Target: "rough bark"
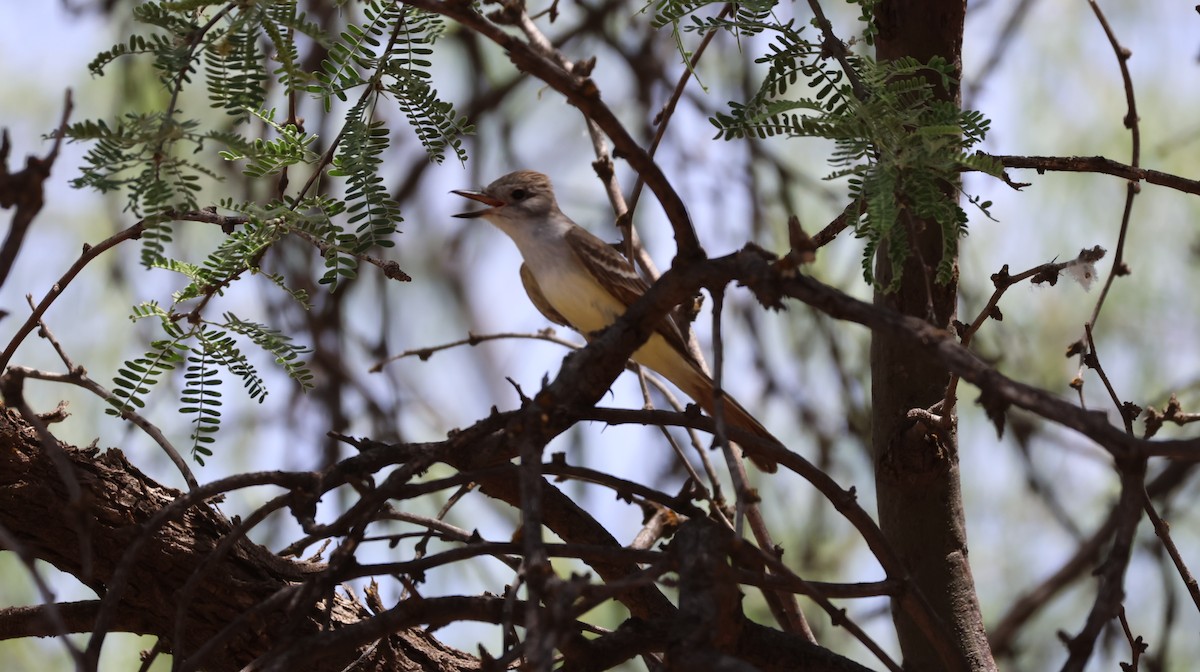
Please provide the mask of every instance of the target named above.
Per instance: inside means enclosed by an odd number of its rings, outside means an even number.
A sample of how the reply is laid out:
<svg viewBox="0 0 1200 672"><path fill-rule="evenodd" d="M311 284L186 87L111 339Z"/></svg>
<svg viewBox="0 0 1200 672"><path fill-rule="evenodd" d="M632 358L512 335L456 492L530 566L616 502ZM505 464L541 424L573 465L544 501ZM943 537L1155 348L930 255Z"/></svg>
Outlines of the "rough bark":
<svg viewBox="0 0 1200 672"><path fill-rule="evenodd" d="M57 624L46 607L0 608L0 639L79 632L128 632L159 637L161 650L184 659L184 670L393 670L439 672L484 669L486 661L445 646L421 627L468 619L502 623L505 597L475 596L404 600L389 609L369 610L357 601L335 593L328 564L288 560L239 536L218 562L213 554L239 527L206 503L180 505L189 494L161 486L134 468L119 450L81 449L56 443L46 444L16 410L0 407L0 530L9 544L0 548L43 560L80 579L102 597L120 590L112 618L101 626L102 601L55 604ZM590 640L574 634L562 646L564 670L603 670L642 654L664 653L687 660L671 669L717 669L716 661L740 670L748 664L765 671L857 672L867 668L801 638L746 621L741 609L739 586L728 565L732 538L701 517L690 523L696 533L671 546L681 575L687 577L685 602L679 610L651 587L625 590L633 616L613 634ZM597 561L592 568L609 580L618 580L637 569ZM291 487L300 516L311 499L309 480ZM551 524L570 523L570 509L552 497ZM495 496L515 498L497 479L481 484ZM316 475L279 473L261 482L313 479ZM160 526L153 522L166 511L178 511ZM497 435L489 433L490 440L469 441L480 447L497 441ZM67 480L78 484L78 496L72 501ZM692 654L721 652L720 656L698 659ZM123 582L115 581L122 571L130 572ZM475 454L487 462L488 449ZM134 546L137 554L123 562Z"/></svg>
<svg viewBox="0 0 1200 672"><path fill-rule="evenodd" d="M58 445L63 464L80 489L77 501L71 503L63 473L33 429L12 409L0 409L0 525L19 548L10 548L48 562L104 595L125 552L145 531L146 522L184 493L159 485L128 463L119 449L103 451ZM231 623L282 590L301 585L324 565L286 560L243 538L215 567L204 566L214 548L234 529L232 523L208 504L187 507L180 516L150 534L134 563L110 630L158 636L167 651L194 653ZM369 615L363 606L339 595L331 601L321 599L300 608L284 599L277 608L264 610L210 653L203 661L204 670L236 670L284 643L361 620ZM388 637L377 646L345 651L308 669L340 670L366 652L357 669L423 670L434 660L439 670L477 669L478 660L446 647L421 631L407 631ZM100 603L86 602L67 605L59 612L70 632L92 632ZM27 634L53 634L43 607L40 613L7 613L5 630L21 627ZM183 642L174 642L182 587L198 571L206 572L183 612Z"/></svg>
<svg viewBox="0 0 1200 672"><path fill-rule="evenodd" d="M956 661L943 661L935 646L904 612L893 611L906 667L919 670L954 668L976 670L993 669L970 569L960 483L956 427L938 432L907 416L911 409L927 409L943 398L949 375L931 355L899 339L875 336L871 347L873 422L872 442L881 528L909 570L912 581L955 635L954 647L962 657ZM961 68L962 35L966 4L963 0L918 2L911 0L884 0L877 9L877 56L881 62L909 55L924 63L937 54ZM902 271L901 287L894 293L876 292L875 303L948 330L956 314L957 281L938 285L933 273L942 256L942 233L936 222L906 221L914 250ZM877 279L886 287L901 269L892 269L883 250L878 256ZM959 102L958 85L951 90L937 89L938 96Z"/></svg>

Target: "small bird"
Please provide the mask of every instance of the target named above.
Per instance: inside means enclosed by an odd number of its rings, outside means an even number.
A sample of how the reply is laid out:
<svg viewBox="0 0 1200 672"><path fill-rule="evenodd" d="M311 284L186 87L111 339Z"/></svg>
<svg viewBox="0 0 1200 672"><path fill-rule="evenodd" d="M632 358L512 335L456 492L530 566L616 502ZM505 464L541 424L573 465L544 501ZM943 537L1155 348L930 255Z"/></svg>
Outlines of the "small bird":
<svg viewBox="0 0 1200 672"><path fill-rule="evenodd" d="M487 209L453 215L459 218L483 218L513 239L525 261L520 268L520 278L532 303L551 322L574 329L586 338L608 326L621 316L649 287L627 259L607 243L575 223L560 211L548 176L525 169L501 177L481 191L456 190L451 192L486 205ZM714 407L714 384L702 363L691 352L676 321L667 315L647 341L633 355L632 359L667 378L712 415ZM774 438L761 424L730 396L724 395L723 416L731 424L762 438ZM775 472L778 465L758 454L750 457L762 471Z"/></svg>

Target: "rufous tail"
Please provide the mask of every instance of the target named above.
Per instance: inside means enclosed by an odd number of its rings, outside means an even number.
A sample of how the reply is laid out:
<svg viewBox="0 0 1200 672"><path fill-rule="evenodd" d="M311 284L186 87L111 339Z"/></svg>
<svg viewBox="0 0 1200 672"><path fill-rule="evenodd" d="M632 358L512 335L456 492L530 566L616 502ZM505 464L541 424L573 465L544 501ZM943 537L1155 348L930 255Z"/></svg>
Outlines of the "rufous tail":
<svg viewBox="0 0 1200 672"><path fill-rule="evenodd" d="M728 393L723 395L722 411L725 422L731 426L737 427L760 438L778 442L773 435ZM715 416L715 407L712 381L705 376L704 384L697 384L690 390L686 390L702 409L711 416ZM778 464L760 453L753 447L746 454L761 471L772 473L776 472Z"/></svg>

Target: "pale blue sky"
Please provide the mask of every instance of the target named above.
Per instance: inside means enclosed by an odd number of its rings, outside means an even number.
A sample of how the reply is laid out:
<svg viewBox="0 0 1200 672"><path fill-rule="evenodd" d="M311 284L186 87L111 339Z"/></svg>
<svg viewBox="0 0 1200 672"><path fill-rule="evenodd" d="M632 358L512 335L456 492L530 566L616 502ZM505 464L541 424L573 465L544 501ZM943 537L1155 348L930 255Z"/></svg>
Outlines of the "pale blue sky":
<svg viewBox="0 0 1200 672"><path fill-rule="evenodd" d="M1007 154L1101 154L1128 161L1128 134L1120 127L1125 104L1113 54L1085 1L1041 0L1010 53L975 102L994 122L987 150ZM1110 376L1124 394L1162 395L1200 381L1195 271L1180 263L1179 248L1196 242L1197 200L1146 185L1135 207L1134 233L1126 256L1136 275L1118 284L1110 300L1125 307L1107 314L1097 334ZM994 200L995 223L976 216L963 247L964 314L971 316L991 290L987 277L1008 262L1014 272L1098 244L1113 252L1124 189L1117 178L1013 172L1014 179L1035 183L1020 194L992 181L970 177L968 190ZM68 16L57 1L0 0L0 122L15 138L14 160L47 147L31 141L52 128L61 111L62 88L75 88L77 119L111 116L110 93L86 72L86 63L115 40L107 24L88 16ZM1188 2L1108 3L1109 19L1128 48L1143 122L1143 164L1194 177L1200 174L1196 151L1199 17ZM1018 464L1009 450L999 450L990 424L966 407L963 421L964 479L973 540L981 550L975 571L985 603L1000 603L1072 544L1064 535L1043 535L1035 545L999 543L1044 529L1044 513L1034 508L1004 508L1020 487ZM472 225L458 259L482 268L471 286L474 331L534 330L546 324L519 296L516 253L498 231L448 218L463 205L448 189L475 186L471 173L452 161L429 172L420 201L405 206L404 242L396 251L408 271L451 261L435 256L443 241ZM69 262L52 251L105 237L116 214L93 196L66 188L84 148L67 146L49 185L49 204L30 236L30 244L12 280L0 293L0 306L20 317L27 291L39 297ZM589 170L589 143L576 122L577 113L548 90L530 102L519 158L547 171L554 168L564 210L599 232L607 217L602 194ZM1043 350L1057 354L1076 336L1096 297L1070 282L1051 289L1014 288L1001 305L1007 319L980 336L1001 350L1010 339L1045 338ZM692 203L698 227L716 255L740 243L745 202L713 195L724 145L698 143L687 157L698 167L689 173L667 144L664 163ZM518 402L500 378L476 390L479 375L467 358L448 352L425 364L409 361L414 377L458 383L428 388L429 400L451 426L475 421L494 403L509 409ZM66 394L75 400L76 424L62 427L71 440L125 446L135 463L173 485L179 482L149 442L96 412L92 399L45 387L33 391L45 405ZM1082 501L1101 501L1112 485L1111 472L1085 441L1066 432L1053 432L1034 458L1059 468L1064 489ZM563 354L556 347L519 342L493 345L493 360L531 391L545 372L555 372ZM112 296L102 272L82 276L49 316L52 328L104 304L120 310L146 296ZM202 481L247 468L310 466L303 449L261 436L255 448L199 472ZM969 19L965 63L968 80L990 47L1008 3L990 1ZM1005 369L1065 394L1076 363L1047 355L1038 361L1002 361ZM857 241L846 240L831 250L822 273L862 297L869 293L857 277ZM428 319L409 330L397 349L429 345L463 336L457 321ZM411 314L436 315L443 298L418 286L389 289ZM669 243L652 202L642 206L642 226L661 267L669 263ZM590 445L638 445L637 430L590 428L584 440ZM606 452L586 457L593 466L644 474L646 464L631 465L627 454ZM1186 556L1200 563L1196 519L1182 519L1174 529ZM52 367L56 362L45 347L31 340L18 354L18 363ZM596 513L620 535L629 535L637 522L623 509ZM74 334L59 334L81 353L104 322L97 318ZM112 344L90 353L99 362L117 362L137 353ZM704 118L684 113L674 129L711 136ZM837 212L834 205L816 202L802 215L815 226ZM412 417L409 432L431 440L447 429ZM634 383L620 380L612 404L639 404ZM857 555L847 576L876 578L872 561ZM596 76L609 96L620 87L601 62ZM503 533L509 521L484 517L479 524L493 535ZM1184 611L1185 631L1200 627L1196 613ZM0 335L10 334L19 322L12 316L0 323ZM112 369L98 362L95 376L107 384ZM869 500L869 480L859 472L856 484ZM488 166L485 180L516 166ZM159 410L171 422L169 398ZM969 407L975 391L961 395ZM282 391L267 404L284 402Z"/></svg>

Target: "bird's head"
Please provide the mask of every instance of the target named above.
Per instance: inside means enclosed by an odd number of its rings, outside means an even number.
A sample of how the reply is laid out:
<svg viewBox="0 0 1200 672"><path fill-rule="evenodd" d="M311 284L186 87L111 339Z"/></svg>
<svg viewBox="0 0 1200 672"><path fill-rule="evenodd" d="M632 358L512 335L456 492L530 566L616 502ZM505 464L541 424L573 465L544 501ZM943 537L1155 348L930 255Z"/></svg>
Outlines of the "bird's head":
<svg viewBox="0 0 1200 672"><path fill-rule="evenodd" d="M543 222L559 211L549 178L541 173L529 170L521 170L501 177L481 191L454 190L453 193L489 206L488 208L454 215L459 218L483 218L503 229L507 229L506 224L518 225L524 222Z"/></svg>

